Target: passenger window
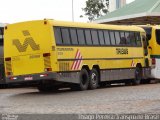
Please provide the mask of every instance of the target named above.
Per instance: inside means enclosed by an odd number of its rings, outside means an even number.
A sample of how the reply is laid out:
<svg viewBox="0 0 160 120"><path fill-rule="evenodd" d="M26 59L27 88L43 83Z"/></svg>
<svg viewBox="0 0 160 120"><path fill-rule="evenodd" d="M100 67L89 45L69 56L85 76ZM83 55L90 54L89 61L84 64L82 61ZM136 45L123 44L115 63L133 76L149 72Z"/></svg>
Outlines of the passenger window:
<svg viewBox="0 0 160 120"><path fill-rule="evenodd" d="M142 46L141 38L140 33L136 32L135 34L137 46Z"/></svg>
<svg viewBox="0 0 160 120"><path fill-rule="evenodd" d="M130 37L131 45L135 46L136 44L135 32L130 32L130 36L129 34Z"/></svg>
<svg viewBox="0 0 160 120"><path fill-rule="evenodd" d="M92 39L93 45L99 45L98 35L97 30L91 30Z"/></svg>
<svg viewBox="0 0 160 120"><path fill-rule="evenodd" d="M73 45L78 45L78 41L76 29L71 28L70 30L71 40Z"/></svg>
<svg viewBox="0 0 160 120"><path fill-rule="evenodd" d="M100 43L100 45L105 45L104 37L103 32L102 30L98 30L98 34Z"/></svg>
<svg viewBox="0 0 160 120"><path fill-rule="evenodd" d="M105 42L106 45L110 45L111 44L110 39L109 31L108 30L104 30L104 34Z"/></svg>
<svg viewBox="0 0 160 120"><path fill-rule="evenodd" d="M83 29L77 29L77 32L79 45L85 45L86 44L85 41L84 33Z"/></svg>
<svg viewBox="0 0 160 120"><path fill-rule="evenodd" d="M131 45L130 36L129 32L125 32L126 43L127 45Z"/></svg>
<svg viewBox="0 0 160 120"><path fill-rule="evenodd" d="M55 37L56 43L57 44L59 45L63 43L61 33L61 31L59 27L55 27L54 30Z"/></svg>
<svg viewBox="0 0 160 120"><path fill-rule="evenodd" d="M86 41L87 45L92 45L91 33L89 29L85 29L85 33Z"/></svg>
<svg viewBox="0 0 160 120"><path fill-rule="evenodd" d="M111 44L114 45L115 45L116 41L115 43L115 36L113 31L110 31Z"/></svg>
<svg viewBox="0 0 160 120"><path fill-rule="evenodd" d="M116 43L116 45L120 45L120 34L117 30L115 33Z"/></svg>
<svg viewBox="0 0 160 120"><path fill-rule="evenodd" d="M67 44L67 45L71 44L70 41L69 31L68 28L61 28L62 35L63 43L63 44Z"/></svg>
<svg viewBox="0 0 160 120"><path fill-rule="evenodd" d="M126 44L126 40L125 33L124 32L120 32L120 45L125 45Z"/></svg>

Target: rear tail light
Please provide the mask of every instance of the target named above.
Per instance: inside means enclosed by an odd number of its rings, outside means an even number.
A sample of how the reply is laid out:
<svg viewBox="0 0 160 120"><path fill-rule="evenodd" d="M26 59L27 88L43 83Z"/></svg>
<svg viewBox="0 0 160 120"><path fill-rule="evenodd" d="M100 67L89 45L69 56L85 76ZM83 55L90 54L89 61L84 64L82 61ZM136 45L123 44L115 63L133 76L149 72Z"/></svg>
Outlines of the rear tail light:
<svg viewBox="0 0 160 120"><path fill-rule="evenodd" d="M40 77L47 77L49 75L47 74L41 74Z"/></svg>
<svg viewBox="0 0 160 120"><path fill-rule="evenodd" d="M11 60L10 56L9 58L5 58L5 61L11 61Z"/></svg>
<svg viewBox="0 0 160 120"><path fill-rule="evenodd" d="M17 80L17 77L10 77L10 80Z"/></svg>
<svg viewBox="0 0 160 120"><path fill-rule="evenodd" d="M152 58L152 65L155 65L156 63L156 59L154 58Z"/></svg>
<svg viewBox="0 0 160 120"><path fill-rule="evenodd" d="M44 52L43 57L46 57L51 56L50 53L45 53Z"/></svg>
<svg viewBox="0 0 160 120"><path fill-rule="evenodd" d="M52 71L52 68L45 68L46 73L48 71Z"/></svg>
<svg viewBox="0 0 160 120"><path fill-rule="evenodd" d="M7 75L13 75L12 72L6 72Z"/></svg>

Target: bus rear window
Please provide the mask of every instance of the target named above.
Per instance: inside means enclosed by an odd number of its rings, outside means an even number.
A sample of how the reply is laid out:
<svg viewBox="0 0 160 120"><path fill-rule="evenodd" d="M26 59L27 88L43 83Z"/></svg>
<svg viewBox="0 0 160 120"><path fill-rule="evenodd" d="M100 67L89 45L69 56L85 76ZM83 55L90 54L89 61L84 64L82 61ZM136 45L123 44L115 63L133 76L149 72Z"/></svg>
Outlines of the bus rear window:
<svg viewBox="0 0 160 120"><path fill-rule="evenodd" d="M160 45L160 30L156 30L156 40L159 45Z"/></svg>
<svg viewBox="0 0 160 120"><path fill-rule="evenodd" d="M149 40L150 40L152 36L151 37L152 32L152 28L150 27L141 27L145 30L148 41Z"/></svg>

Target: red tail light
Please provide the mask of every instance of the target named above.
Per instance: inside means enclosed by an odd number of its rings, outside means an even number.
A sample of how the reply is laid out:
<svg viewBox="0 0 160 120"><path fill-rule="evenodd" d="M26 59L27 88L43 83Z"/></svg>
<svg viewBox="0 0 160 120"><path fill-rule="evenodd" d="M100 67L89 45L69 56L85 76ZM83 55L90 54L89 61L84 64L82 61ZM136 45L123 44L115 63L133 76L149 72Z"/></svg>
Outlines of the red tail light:
<svg viewBox="0 0 160 120"><path fill-rule="evenodd" d="M50 53L45 53L44 52L43 57L46 57L51 56Z"/></svg>
<svg viewBox="0 0 160 120"><path fill-rule="evenodd" d="M5 61L11 61L11 60L10 56L9 58L5 58Z"/></svg>
<svg viewBox="0 0 160 120"><path fill-rule="evenodd" d="M155 65L156 63L156 59L154 58L152 58L152 65Z"/></svg>
<svg viewBox="0 0 160 120"><path fill-rule="evenodd" d="M46 73L48 71L52 71L52 68L45 68Z"/></svg>

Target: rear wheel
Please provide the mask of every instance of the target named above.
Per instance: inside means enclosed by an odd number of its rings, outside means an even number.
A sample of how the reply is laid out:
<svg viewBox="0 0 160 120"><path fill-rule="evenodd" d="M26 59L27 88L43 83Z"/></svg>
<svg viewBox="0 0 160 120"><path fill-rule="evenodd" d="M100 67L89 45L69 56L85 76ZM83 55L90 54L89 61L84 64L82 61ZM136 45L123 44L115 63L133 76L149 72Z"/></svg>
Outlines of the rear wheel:
<svg viewBox="0 0 160 120"><path fill-rule="evenodd" d="M93 68L90 73L90 77L89 86L90 89L96 89L98 86L99 79L99 75L96 69L94 68Z"/></svg>
<svg viewBox="0 0 160 120"><path fill-rule="evenodd" d="M79 85L78 86L79 90L83 91L88 89L89 83L89 75L87 70L83 68L80 72L79 81Z"/></svg>
<svg viewBox="0 0 160 120"><path fill-rule="evenodd" d="M132 83L134 84L132 85L139 85L141 83L142 77L142 69L140 67L136 67L135 72L135 77Z"/></svg>

